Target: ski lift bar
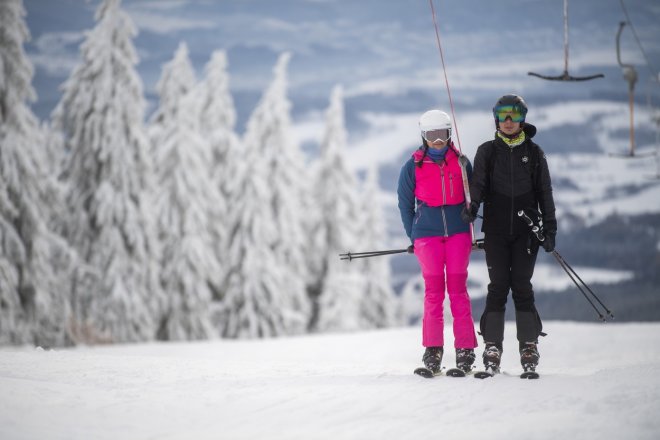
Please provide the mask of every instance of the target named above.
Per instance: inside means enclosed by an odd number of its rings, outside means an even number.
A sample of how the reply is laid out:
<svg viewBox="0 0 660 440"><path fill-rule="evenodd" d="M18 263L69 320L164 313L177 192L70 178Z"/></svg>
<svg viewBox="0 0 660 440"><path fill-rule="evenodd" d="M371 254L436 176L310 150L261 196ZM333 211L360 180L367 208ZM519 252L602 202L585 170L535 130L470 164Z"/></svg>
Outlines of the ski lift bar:
<svg viewBox="0 0 660 440"><path fill-rule="evenodd" d="M568 25L568 0L564 0L564 70L562 74L558 76L550 76L532 72L528 72L528 75L537 77L545 80L560 81L585 81L604 77L604 74L597 74L593 75L576 77L569 74L568 69L569 48Z"/></svg>

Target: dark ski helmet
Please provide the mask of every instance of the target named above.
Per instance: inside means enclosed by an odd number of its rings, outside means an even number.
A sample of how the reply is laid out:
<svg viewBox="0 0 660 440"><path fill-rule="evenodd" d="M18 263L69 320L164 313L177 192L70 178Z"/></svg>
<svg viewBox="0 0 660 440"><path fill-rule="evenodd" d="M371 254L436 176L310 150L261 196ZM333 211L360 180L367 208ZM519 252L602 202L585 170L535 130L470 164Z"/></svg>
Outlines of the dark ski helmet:
<svg viewBox="0 0 660 440"><path fill-rule="evenodd" d="M493 108L493 115L495 119L495 125L499 128L498 110L503 110L501 109L508 108L517 111L519 114L519 121L512 117L513 122L520 122L522 125L525 121L525 118L528 111L527 105L522 97L518 95L512 94L507 94L498 99L498 100Z"/></svg>

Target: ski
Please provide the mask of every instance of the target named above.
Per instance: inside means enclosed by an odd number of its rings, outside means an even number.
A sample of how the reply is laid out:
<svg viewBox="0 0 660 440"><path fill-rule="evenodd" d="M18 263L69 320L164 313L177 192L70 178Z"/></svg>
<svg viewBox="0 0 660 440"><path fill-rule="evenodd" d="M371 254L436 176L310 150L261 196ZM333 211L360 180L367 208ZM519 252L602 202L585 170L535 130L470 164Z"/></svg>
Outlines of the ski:
<svg viewBox="0 0 660 440"><path fill-rule="evenodd" d="M429 369L424 367L419 367L414 370L414 374L429 379L442 375L442 374L441 370L436 373Z"/></svg>
<svg viewBox="0 0 660 440"><path fill-rule="evenodd" d="M474 377L478 379L484 379L493 377L495 375L500 373L500 372L499 368L487 368L486 370L480 371L474 373Z"/></svg>
<svg viewBox="0 0 660 440"><path fill-rule="evenodd" d="M521 379L539 379L540 375L536 372L534 368L525 368L523 373L520 376Z"/></svg>
<svg viewBox="0 0 660 440"><path fill-rule="evenodd" d="M465 371L461 369L457 368L452 368L448 370L447 370L445 374L446 375L450 377L466 377L466 375L474 373L473 372L473 370Z"/></svg>

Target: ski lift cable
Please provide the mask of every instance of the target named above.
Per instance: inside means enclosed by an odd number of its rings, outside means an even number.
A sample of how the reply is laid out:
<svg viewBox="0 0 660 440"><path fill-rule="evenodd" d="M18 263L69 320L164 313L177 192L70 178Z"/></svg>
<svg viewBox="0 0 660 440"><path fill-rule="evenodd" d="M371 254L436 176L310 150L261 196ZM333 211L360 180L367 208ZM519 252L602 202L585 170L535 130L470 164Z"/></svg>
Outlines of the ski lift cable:
<svg viewBox="0 0 660 440"><path fill-rule="evenodd" d="M653 67L647 54L642 45L639 37L631 20L625 4L623 0L620 0L620 3L625 16L626 16L627 23L630 27L634 37L644 57L646 64L648 68L651 73L652 77L657 82L660 78L658 78L658 71Z"/></svg>
<svg viewBox="0 0 660 440"><path fill-rule="evenodd" d="M462 152L461 144L457 121L455 115L455 110L448 80L447 74L441 42L439 29L437 24L435 8L434 5L433 0L429 0L436 37L437 45L439 50L445 81L451 111L457 139L459 154L459 163L461 170L466 207L471 207L471 200L468 182L467 169L467 163L469 162ZM471 222L469 227L472 245L472 249L479 249L474 230L474 224Z"/></svg>
<svg viewBox="0 0 660 440"><path fill-rule="evenodd" d="M448 80L444 57L444 54L442 48L439 30L437 23L435 10L433 0L429 0L430 4L435 31L437 44L439 51L444 74L445 82L452 115L453 123L455 128L458 145L459 152L462 154L461 144L457 121L455 116L455 112L452 97Z"/></svg>

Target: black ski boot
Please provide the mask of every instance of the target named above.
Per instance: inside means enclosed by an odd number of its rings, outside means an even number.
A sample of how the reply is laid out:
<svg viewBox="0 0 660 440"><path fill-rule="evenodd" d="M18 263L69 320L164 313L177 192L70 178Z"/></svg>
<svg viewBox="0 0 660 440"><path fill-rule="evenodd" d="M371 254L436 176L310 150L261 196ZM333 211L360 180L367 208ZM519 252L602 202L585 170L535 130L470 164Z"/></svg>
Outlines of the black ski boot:
<svg viewBox="0 0 660 440"><path fill-rule="evenodd" d="M499 373L500 365L502 350L497 344L491 343L486 343L483 355L483 360L484 366L487 372Z"/></svg>
<svg viewBox="0 0 660 440"><path fill-rule="evenodd" d="M446 375L452 377L464 377L472 371L472 366L475 360L474 349L470 348L456 348L456 368L452 368L447 370Z"/></svg>
<svg viewBox="0 0 660 440"><path fill-rule="evenodd" d="M474 349L468 348L456 348L456 367L466 373L468 373L472 370L472 366L475 360L475 354Z"/></svg>
<svg viewBox="0 0 660 440"><path fill-rule="evenodd" d="M443 347L427 347L423 356L422 360L426 368L436 375L441 372L441 364L443 356Z"/></svg>
<svg viewBox="0 0 660 440"><path fill-rule="evenodd" d="M534 379L539 377L538 373L535 372L537 366L540 358L536 342L529 342L527 343L520 343L520 356L521 364L523 368L524 372L520 377L523 378Z"/></svg>
<svg viewBox="0 0 660 440"><path fill-rule="evenodd" d="M421 376L425 378L432 378L436 376L441 374L441 365L443 354L443 347L427 347L422 358L425 367L421 367L414 370L414 374Z"/></svg>
<svg viewBox="0 0 660 440"><path fill-rule="evenodd" d="M474 374L475 378L482 379L492 377L496 374L500 373L500 363L502 351L503 351L500 344L486 342L486 345L483 354L484 371L479 371Z"/></svg>

